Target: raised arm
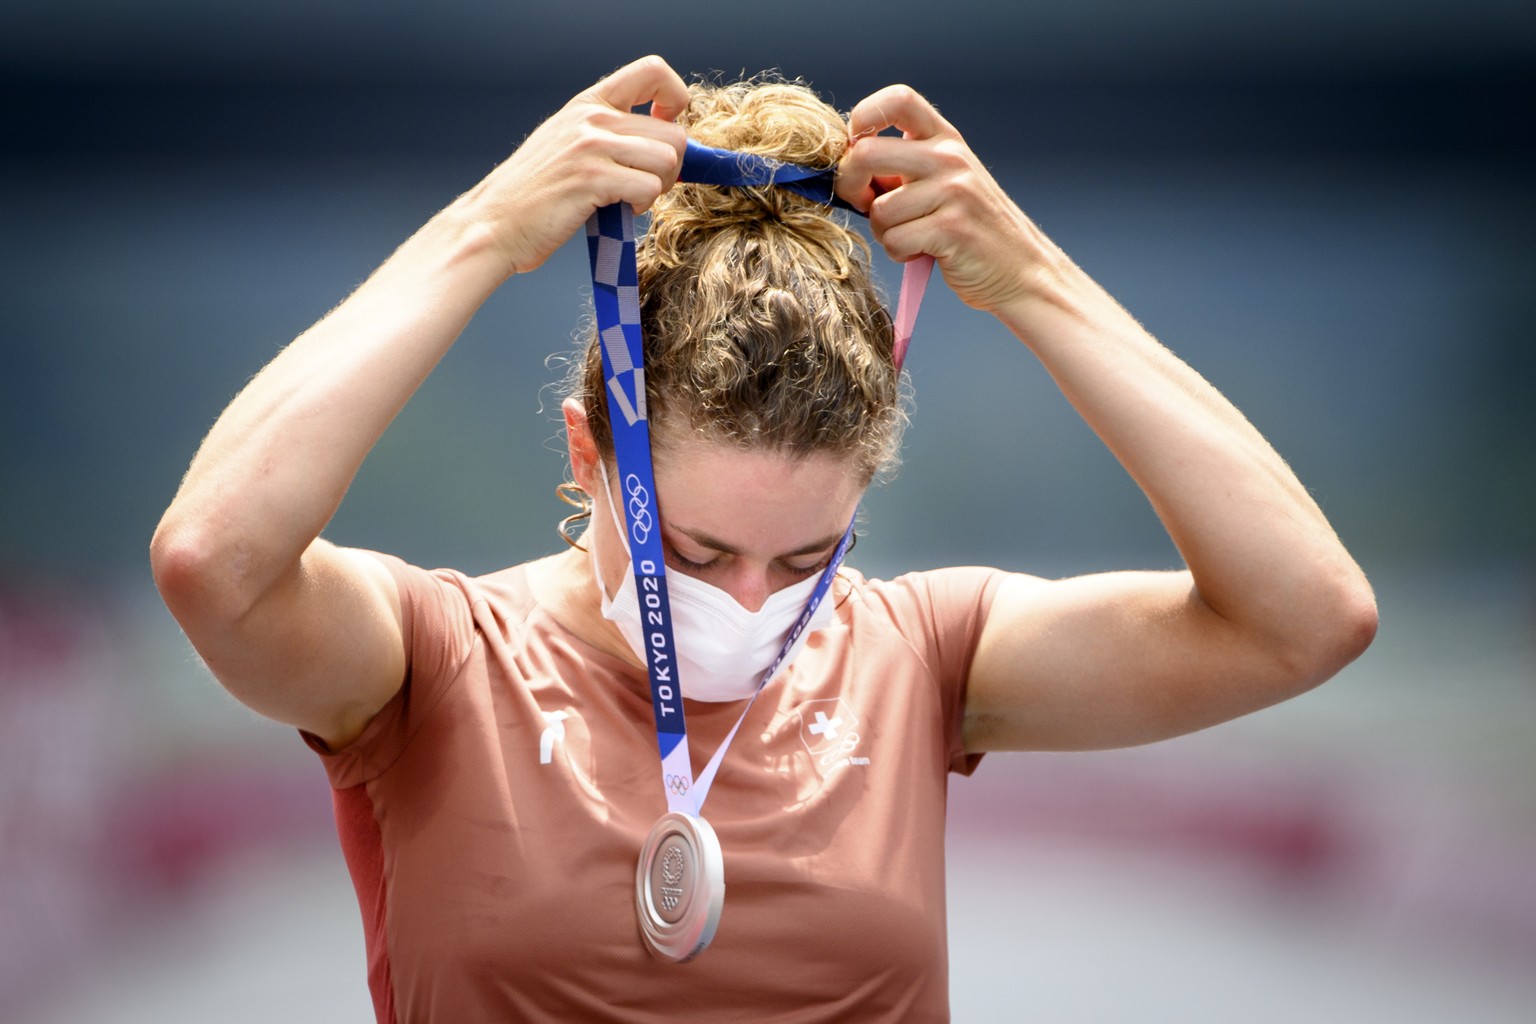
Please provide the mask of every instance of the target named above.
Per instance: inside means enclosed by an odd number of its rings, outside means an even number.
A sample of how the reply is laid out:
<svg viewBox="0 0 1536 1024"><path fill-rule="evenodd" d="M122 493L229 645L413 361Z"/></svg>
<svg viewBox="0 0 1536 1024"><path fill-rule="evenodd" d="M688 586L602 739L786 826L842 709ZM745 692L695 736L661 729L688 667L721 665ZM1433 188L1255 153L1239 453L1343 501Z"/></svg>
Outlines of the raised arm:
<svg viewBox="0 0 1536 1024"><path fill-rule="evenodd" d="M913 90L898 85L871 96L852 111L849 129L858 140L845 159L839 192L870 212L872 231L898 261L925 252L935 256L951 288L969 305L996 315L1039 359L1063 393L1141 487L1184 558L1188 571L1115 573L1055 581L1018 576L1005 586L982 633L969 683L964 737L970 750L1096 748L1140 743L1188 732L1267 706L1322 682L1363 651L1375 633L1376 611L1370 587L1319 509L1279 455L1223 396L1159 343L1041 232L998 186L951 124ZM894 125L903 139L873 134Z"/></svg>
<svg viewBox="0 0 1536 1024"><path fill-rule="evenodd" d="M398 594L388 570L370 555L333 546L320 537L369 450L490 294L511 275L535 269L601 205L624 200L643 210L674 182L686 138L672 120L687 101L685 83L658 57L631 63L578 96L531 134L510 158L416 232L348 299L284 349L227 407L204 440L150 545L153 571L164 600L216 676L240 700L269 717L313 732L335 747L351 741L400 687L405 668ZM650 102L651 116L630 112Z"/></svg>

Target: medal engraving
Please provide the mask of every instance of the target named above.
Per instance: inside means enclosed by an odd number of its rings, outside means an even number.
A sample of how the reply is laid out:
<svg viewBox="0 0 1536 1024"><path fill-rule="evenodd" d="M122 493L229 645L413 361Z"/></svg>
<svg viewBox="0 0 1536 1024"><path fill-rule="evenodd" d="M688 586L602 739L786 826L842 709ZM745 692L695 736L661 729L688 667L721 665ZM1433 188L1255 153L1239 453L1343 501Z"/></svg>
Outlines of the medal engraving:
<svg viewBox="0 0 1536 1024"><path fill-rule="evenodd" d="M702 951L711 940L718 922L724 895L723 862L717 837L706 821L693 815L672 812L659 819L647 838L637 867L636 899L639 922L647 946L657 958L683 963Z"/></svg>
<svg viewBox="0 0 1536 1024"><path fill-rule="evenodd" d="M660 911L660 916L669 923L675 923L680 917L687 900L687 888L691 881L689 877L687 848L679 836L670 836L663 844L651 876L652 897Z"/></svg>

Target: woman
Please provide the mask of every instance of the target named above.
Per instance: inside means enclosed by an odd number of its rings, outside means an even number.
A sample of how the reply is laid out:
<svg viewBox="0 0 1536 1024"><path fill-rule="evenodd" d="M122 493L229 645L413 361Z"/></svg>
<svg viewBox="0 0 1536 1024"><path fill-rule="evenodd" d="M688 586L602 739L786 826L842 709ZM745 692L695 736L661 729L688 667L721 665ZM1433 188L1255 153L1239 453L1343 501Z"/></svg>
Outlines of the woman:
<svg viewBox="0 0 1536 1024"><path fill-rule="evenodd" d="M1369 644L1377 617L1368 583L1287 466L1231 405L1150 336L1036 229L931 105L904 86L878 91L842 120L799 90L690 89L654 56L626 66L573 99L484 180L421 228L352 296L283 351L229 406L203 444L152 543L154 574L168 604L222 684L257 711L300 728L328 765L343 842L362 908L379 1020L933 1020L947 1016L942 843L946 772L972 770L984 751L1105 748L1177 736L1272 704L1324 681ZM838 169L836 194L868 215L875 239L898 262L929 253L963 301L998 318L1030 349L1145 492L1186 560L1187 571L1116 573L1053 581L983 569L945 570L874 582L842 568L796 655L749 706L704 811L723 849L727 897L712 946L684 967L651 957L636 925L636 856L665 804L628 545L637 492L617 469L596 338L564 409L572 473L593 518L577 549L475 580L329 544L319 536L370 447L483 302L509 275L533 271L601 206L656 208L639 264L659 526L674 598L776 642L838 544L872 475L894 457L901 423L890 323L873 297L859 244L820 207L776 191L739 194L675 183L689 134L708 144ZM705 647L741 653L744 643L679 621L677 649L696 774L740 717L756 676L703 664Z"/></svg>

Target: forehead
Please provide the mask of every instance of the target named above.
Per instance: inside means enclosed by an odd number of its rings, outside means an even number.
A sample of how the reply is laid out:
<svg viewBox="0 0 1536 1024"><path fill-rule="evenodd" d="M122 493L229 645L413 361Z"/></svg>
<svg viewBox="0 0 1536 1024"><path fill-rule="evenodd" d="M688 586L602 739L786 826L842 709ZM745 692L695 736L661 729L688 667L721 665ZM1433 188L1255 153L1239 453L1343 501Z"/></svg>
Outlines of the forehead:
<svg viewBox="0 0 1536 1024"><path fill-rule="evenodd" d="M691 439L656 453L655 475L663 522L674 529L702 531L737 548L770 555L798 548L808 541L840 533L850 520L868 483L856 456L824 453L800 456Z"/></svg>

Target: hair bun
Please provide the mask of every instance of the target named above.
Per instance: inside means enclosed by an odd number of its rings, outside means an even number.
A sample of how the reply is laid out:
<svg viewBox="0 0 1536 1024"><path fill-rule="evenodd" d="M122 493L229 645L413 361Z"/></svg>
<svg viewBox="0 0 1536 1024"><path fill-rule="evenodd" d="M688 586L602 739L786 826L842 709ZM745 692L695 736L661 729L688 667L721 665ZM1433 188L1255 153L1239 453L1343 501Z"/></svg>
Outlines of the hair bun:
<svg viewBox="0 0 1536 1024"><path fill-rule="evenodd" d="M723 85L696 83L690 87L690 103L678 120L698 142L714 147L752 153L810 167L829 167L835 165L847 148L847 128L843 117L803 83L759 78Z"/></svg>
<svg viewBox="0 0 1536 1024"><path fill-rule="evenodd" d="M694 83L690 88L690 103L677 120L694 140L711 147L754 154L810 168L835 167L848 145L846 122L841 115L802 83L762 77L729 84ZM746 188L680 183L663 195L653 207L647 242L654 256L667 265L684 261L687 252L710 236L731 228L771 230L768 225L779 224L810 242L840 250L846 249L848 230L841 220L828 217L828 208L778 187Z"/></svg>
<svg viewBox="0 0 1536 1024"><path fill-rule="evenodd" d="M685 438L798 455L821 453L850 458L865 478L894 465L904 419L892 324L870 273L870 246L843 214L782 188L676 184L654 203L648 229L635 246L648 409L653 447L661 453ZM844 117L801 84L760 77L742 84L695 83L679 122L700 144L815 168L835 167L848 146ZM606 459L613 452L600 336L591 330L570 391L585 407L594 443Z"/></svg>

